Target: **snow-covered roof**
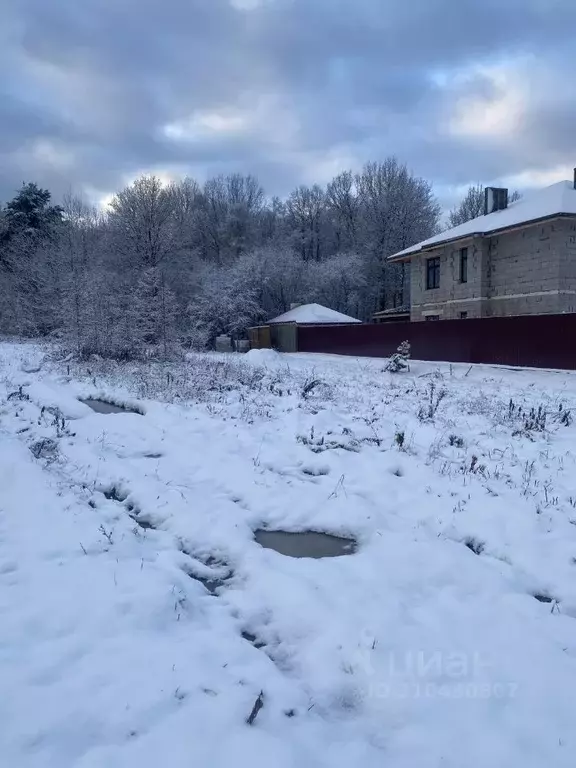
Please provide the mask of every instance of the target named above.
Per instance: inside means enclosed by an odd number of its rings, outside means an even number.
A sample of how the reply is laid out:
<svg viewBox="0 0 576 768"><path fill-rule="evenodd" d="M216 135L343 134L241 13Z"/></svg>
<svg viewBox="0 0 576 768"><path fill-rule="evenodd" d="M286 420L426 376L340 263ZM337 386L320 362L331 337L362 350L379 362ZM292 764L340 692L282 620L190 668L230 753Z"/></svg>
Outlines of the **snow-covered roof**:
<svg viewBox="0 0 576 768"><path fill-rule="evenodd" d="M326 324L349 323L360 323L360 320L315 303L312 303L299 306L269 321L269 324L296 322L300 324Z"/></svg>
<svg viewBox="0 0 576 768"><path fill-rule="evenodd" d="M561 214L576 215L576 190L572 181L561 181L526 196L517 201L512 203L505 209L478 217L407 248L389 257L391 259L401 258L438 244L477 234L481 235L486 234Z"/></svg>

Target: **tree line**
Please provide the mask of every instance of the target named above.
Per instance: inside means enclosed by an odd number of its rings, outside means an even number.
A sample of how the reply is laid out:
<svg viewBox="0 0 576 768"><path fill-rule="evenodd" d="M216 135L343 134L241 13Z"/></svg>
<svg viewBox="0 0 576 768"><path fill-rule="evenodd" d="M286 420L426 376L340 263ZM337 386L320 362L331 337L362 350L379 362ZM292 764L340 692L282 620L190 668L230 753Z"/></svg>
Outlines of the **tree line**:
<svg viewBox="0 0 576 768"><path fill-rule="evenodd" d="M59 206L52 204L50 192L27 182L0 211L0 333L24 336L51 336L60 339L79 356L97 354L125 360L149 352L167 356L176 345L208 348L219 333L241 336L247 327L287 311L293 303L317 302L367 321L375 310L408 303L408 276L401 266L388 264L387 256L440 231L441 208L429 182L416 176L393 157L382 162L366 164L359 172L342 171L325 186L299 186L286 199L268 198L255 176L238 174L210 178L202 185L190 178L165 185L156 176L142 176L115 195L104 211L69 193Z"/></svg>

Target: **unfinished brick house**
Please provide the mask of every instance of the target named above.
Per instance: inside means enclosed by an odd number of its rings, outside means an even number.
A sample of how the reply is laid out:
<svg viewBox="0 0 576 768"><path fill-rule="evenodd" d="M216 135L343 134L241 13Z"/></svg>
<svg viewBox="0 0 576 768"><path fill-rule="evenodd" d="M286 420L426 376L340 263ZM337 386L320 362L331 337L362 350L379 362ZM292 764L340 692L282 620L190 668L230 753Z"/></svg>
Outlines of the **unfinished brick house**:
<svg viewBox="0 0 576 768"><path fill-rule="evenodd" d="M410 263L411 321L576 312L576 170L574 181L561 181L510 204L507 190L489 187L485 191L485 215L446 231L391 256L390 260Z"/></svg>

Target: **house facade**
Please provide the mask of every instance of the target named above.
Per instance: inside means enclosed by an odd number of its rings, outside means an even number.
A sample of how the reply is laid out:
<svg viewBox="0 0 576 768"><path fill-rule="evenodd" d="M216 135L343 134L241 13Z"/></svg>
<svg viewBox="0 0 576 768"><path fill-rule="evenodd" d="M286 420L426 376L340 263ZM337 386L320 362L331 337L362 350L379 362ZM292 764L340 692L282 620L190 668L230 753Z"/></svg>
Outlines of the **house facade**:
<svg viewBox="0 0 576 768"><path fill-rule="evenodd" d="M408 262L410 271L410 317L412 321L576 312L576 172L574 182L561 182L509 205L506 190L490 188L486 190L485 215L436 236L392 256L391 260Z"/></svg>

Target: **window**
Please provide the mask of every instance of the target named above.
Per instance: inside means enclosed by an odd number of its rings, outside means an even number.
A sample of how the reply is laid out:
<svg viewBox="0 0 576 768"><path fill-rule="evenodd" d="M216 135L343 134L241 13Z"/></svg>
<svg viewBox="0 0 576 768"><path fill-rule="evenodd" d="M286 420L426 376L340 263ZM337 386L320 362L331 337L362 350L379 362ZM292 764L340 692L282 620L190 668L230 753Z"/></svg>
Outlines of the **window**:
<svg viewBox="0 0 576 768"><path fill-rule="evenodd" d="M460 314L460 319L467 319L468 317L468 312L466 311L461 311Z"/></svg>
<svg viewBox="0 0 576 768"><path fill-rule="evenodd" d="M460 248L459 263L459 277L460 283L466 283L468 275L468 247Z"/></svg>
<svg viewBox="0 0 576 768"><path fill-rule="evenodd" d="M426 265L426 289L435 289L440 287L440 258L438 257L428 258Z"/></svg>
<svg viewBox="0 0 576 768"><path fill-rule="evenodd" d="M426 315L424 319L426 320L424 321L436 321L440 320L440 315L436 314L432 314L430 315Z"/></svg>
<svg viewBox="0 0 576 768"><path fill-rule="evenodd" d="M393 293L393 308L399 308L403 307L403 292L402 290L398 290Z"/></svg>

